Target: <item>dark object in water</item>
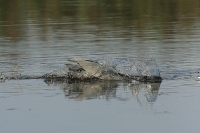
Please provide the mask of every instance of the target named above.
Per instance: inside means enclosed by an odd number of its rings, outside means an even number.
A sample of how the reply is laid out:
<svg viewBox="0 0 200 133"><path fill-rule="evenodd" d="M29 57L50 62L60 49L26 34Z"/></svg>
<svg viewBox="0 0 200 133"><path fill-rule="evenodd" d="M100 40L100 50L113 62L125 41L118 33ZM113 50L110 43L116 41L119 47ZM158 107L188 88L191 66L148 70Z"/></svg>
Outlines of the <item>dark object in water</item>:
<svg viewBox="0 0 200 133"><path fill-rule="evenodd" d="M159 76L126 76L122 74L119 73L119 76L120 74L123 78L123 80L134 80L142 82L158 83L162 82L163 79Z"/></svg>
<svg viewBox="0 0 200 133"><path fill-rule="evenodd" d="M158 83L162 82L162 78L157 76L142 76L144 77L140 77L139 80L141 82L147 82Z"/></svg>

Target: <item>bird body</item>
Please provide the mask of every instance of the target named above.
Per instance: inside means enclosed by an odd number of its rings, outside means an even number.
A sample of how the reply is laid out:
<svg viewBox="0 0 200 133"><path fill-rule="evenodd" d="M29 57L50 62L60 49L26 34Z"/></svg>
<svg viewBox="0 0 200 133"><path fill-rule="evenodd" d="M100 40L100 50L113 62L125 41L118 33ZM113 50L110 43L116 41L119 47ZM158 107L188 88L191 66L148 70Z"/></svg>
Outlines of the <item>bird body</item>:
<svg viewBox="0 0 200 133"><path fill-rule="evenodd" d="M152 71L148 71L149 73L146 74L146 73L138 75L129 75L122 73L118 70L116 70L115 66L103 64L101 64L95 61L89 60L85 60L81 58L74 57L74 58L67 60L71 62L70 64L65 64L68 68L71 75L71 77L79 79L93 79L91 78L106 80L128 80L132 79L133 80L137 80L143 82L148 82L146 81L153 82L161 82L162 80L162 78L158 75L159 76L154 76L150 74L148 74ZM143 70L145 72L147 71L145 68L145 71ZM72 63L76 63L77 64L72 64Z"/></svg>
<svg viewBox="0 0 200 133"><path fill-rule="evenodd" d="M109 68L105 67L97 62L89 60L85 60L81 58L74 57L74 58L68 60L71 62L73 62L78 63L74 65L70 64L65 64L69 69L70 71L74 73L76 77L81 78L96 78L103 79L116 80L120 80L120 77L117 72L114 68Z"/></svg>

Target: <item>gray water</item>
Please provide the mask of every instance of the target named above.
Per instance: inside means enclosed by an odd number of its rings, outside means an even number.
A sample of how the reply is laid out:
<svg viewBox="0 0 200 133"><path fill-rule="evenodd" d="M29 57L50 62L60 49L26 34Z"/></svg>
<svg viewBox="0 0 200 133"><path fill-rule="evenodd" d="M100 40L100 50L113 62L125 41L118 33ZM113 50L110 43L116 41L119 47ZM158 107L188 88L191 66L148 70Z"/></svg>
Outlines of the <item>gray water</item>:
<svg viewBox="0 0 200 133"><path fill-rule="evenodd" d="M85 59L96 59L105 57L114 58L136 59L143 49L148 56L153 55L159 67L163 81L160 83L147 83L112 81L76 82L76 83L65 81L44 81L43 79L15 80L7 80L3 83L0 83L0 132L9 133L21 133L26 132L33 133L48 132L52 133L57 132L75 132L91 133L112 132L118 133L125 132L139 132L141 133L152 132L178 133L199 132L200 109L199 105L200 83L199 75L200 69L200 49L199 45L200 37L200 9L198 1L192 2L167 1L169 2L150 1L147 3L144 1L137 2L128 0L123 2L112 0L108 2L103 0L89 1L78 1L46 0L42 2L28 1L22 1L18 2L13 0L9 2L4 1L0 3L0 72L5 75L12 75L13 71L15 75L42 75L57 70L62 69L67 60L73 57L81 57Z"/></svg>

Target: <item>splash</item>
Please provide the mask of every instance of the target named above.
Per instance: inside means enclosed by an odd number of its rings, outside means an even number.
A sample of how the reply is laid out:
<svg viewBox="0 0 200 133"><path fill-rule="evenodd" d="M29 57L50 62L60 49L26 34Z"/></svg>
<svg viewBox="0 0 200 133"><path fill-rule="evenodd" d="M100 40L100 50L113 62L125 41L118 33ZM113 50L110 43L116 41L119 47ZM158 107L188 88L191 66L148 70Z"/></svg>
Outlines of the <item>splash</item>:
<svg viewBox="0 0 200 133"><path fill-rule="evenodd" d="M120 59L114 59L106 57L105 59L105 57L101 59L97 60L96 61L104 67L101 68L106 69L110 69L122 76L130 78L136 77L140 78L142 77L157 78L161 77L160 74L159 68L154 57L153 57L151 53L150 56L145 51L141 51L140 55L134 60L132 59L124 59L126 58ZM108 75L110 74L108 73L104 73Z"/></svg>
<svg viewBox="0 0 200 133"><path fill-rule="evenodd" d="M147 52L142 50L138 57L134 60L135 59L130 59L122 58L118 59L106 57L101 58L97 59L83 60L85 59L75 57L69 60L68 61L63 67L53 71L49 73L47 73L41 76L34 76L36 75L31 76L12 74L14 75L7 76L3 74L0 74L0 82L4 82L7 78L8 80L13 79L33 79L44 78L42 79L51 78L64 78L76 80L76 79L81 80L95 80L99 79L104 80L131 80L155 82L161 82L162 80L158 66L155 59L153 58L152 54L147 54Z"/></svg>
<svg viewBox="0 0 200 133"><path fill-rule="evenodd" d="M147 52L143 51L142 50L140 54L135 60L131 59L124 59L126 58L121 59L117 59L106 57L94 60L93 59L87 60L81 59L83 58L78 58L76 57L69 60L69 63L65 64L68 69L67 71L65 70L63 75L62 71L51 74L52 75L56 75L60 77L66 76L66 75L70 77L70 78L79 79L97 79L112 80L116 80L131 79L143 81L152 80L157 81L161 81L162 79L160 76L160 72L157 64L155 59L153 58L152 54L147 54Z"/></svg>

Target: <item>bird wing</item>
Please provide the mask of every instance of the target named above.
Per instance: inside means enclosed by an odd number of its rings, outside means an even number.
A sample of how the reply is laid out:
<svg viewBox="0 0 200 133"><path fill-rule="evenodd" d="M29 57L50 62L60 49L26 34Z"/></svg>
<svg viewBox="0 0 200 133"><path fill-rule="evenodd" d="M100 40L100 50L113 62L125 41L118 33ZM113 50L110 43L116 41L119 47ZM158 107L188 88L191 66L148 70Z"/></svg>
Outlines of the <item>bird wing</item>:
<svg viewBox="0 0 200 133"><path fill-rule="evenodd" d="M75 58L70 59L69 61L75 62L79 64L88 74L95 77L99 77L100 76L102 72L101 69L101 65L99 63L88 60L83 60L85 59L75 57Z"/></svg>

